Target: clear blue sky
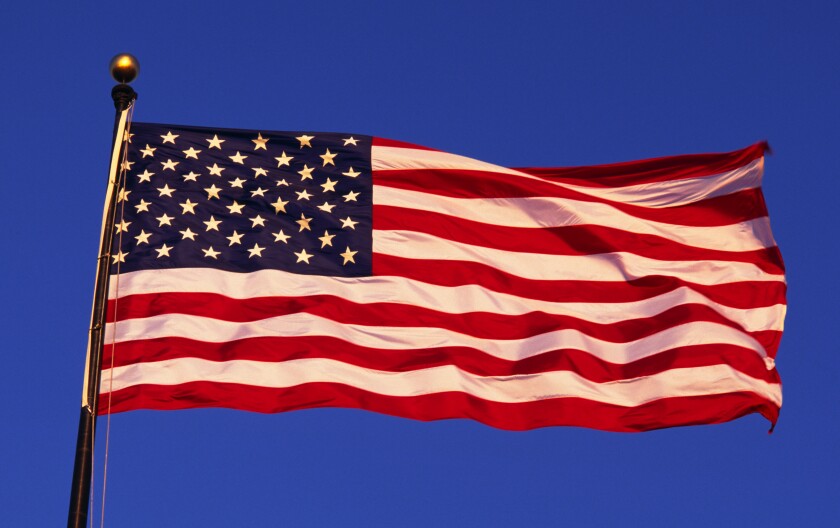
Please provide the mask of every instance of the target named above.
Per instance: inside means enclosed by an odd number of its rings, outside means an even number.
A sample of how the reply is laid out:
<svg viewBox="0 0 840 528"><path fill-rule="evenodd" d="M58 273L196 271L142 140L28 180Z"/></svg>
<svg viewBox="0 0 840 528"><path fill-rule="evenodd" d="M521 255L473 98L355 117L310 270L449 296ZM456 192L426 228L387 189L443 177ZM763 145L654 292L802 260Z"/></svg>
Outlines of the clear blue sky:
<svg viewBox="0 0 840 528"><path fill-rule="evenodd" d="M5 331L0 442L0 521L3 526L59 526L66 522L85 349L113 115L107 64L113 54L127 50L141 59L136 120L225 127L366 133L418 143L508 166L559 166L597 164L671 154L734 150L766 138L776 152L767 161L764 185L774 232L787 263L790 288L787 327L778 358L786 398L775 434L767 435L767 422L755 415L721 425L626 435L563 427L514 434L465 421L425 423L352 410L311 410L270 416L222 410L126 413L112 417L106 525L125 527L174 526L763 526L840 526L840 348L837 343L837 248L840 124L840 5L836 2L442 2L410 4L401 2L193 2L129 2L17 3L6 5L0 18L0 58L4 73L0 113L3 326Z"/></svg>

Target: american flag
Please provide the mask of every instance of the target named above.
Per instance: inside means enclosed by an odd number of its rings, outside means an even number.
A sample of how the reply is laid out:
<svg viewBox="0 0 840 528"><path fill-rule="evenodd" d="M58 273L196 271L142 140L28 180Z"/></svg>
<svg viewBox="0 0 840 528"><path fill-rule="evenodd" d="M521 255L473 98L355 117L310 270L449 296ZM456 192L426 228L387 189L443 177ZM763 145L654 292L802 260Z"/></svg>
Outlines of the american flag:
<svg viewBox="0 0 840 528"><path fill-rule="evenodd" d="M622 432L726 421L756 411L775 424L781 404L781 384L774 364L786 309L784 266L772 236L761 190L765 145L761 143L733 153L681 156L593 167L512 169L419 146L355 134L253 131L132 123L119 191L99 411L103 413L142 409L223 407L271 413L314 407L353 407L422 420L469 418L507 430L567 424Z"/></svg>

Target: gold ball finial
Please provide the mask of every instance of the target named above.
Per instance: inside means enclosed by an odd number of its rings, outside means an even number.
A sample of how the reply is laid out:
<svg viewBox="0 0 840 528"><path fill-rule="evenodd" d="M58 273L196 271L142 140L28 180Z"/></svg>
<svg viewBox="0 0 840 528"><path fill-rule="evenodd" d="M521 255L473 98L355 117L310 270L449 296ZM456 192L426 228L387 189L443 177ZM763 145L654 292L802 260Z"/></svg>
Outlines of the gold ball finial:
<svg viewBox="0 0 840 528"><path fill-rule="evenodd" d="M133 55L126 53L116 55L111 61L110 66L110 71L112 76L117 82L125 84L131 83L135 79L139 72L139 62Z"/></svg>

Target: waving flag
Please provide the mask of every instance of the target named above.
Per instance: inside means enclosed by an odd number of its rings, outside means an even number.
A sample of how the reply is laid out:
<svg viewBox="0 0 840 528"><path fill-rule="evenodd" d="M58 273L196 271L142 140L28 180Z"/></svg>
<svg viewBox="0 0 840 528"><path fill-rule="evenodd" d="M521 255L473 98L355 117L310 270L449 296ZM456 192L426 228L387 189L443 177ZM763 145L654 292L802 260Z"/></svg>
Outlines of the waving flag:
<svg viewBox="0 0 840 528"><path fill-rule="evenodd" d="M313 407L353 407L422 420L469 418L507 430L567 424L622 432L726 421L757 411L775 424L781 404L781 385L774 363L786 311L783 260L773 239L761 190L765 144L730 153L671 157L595 167L511 169L423 147L355 134L250 131L133 123L119 198L99 412L217 406L270 413Z"/></svg>

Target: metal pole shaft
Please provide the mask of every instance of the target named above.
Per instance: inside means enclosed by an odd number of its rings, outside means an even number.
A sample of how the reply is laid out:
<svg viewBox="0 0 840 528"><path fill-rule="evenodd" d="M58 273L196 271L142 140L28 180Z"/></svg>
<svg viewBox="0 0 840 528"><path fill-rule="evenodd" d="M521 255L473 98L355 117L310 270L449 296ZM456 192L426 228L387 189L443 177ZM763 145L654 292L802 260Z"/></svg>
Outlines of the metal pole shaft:
<svg viewBox="0 0 840 528"><path fill-rule="evenodd" d="M117 200L115 189L118 182L120 153L125 144L122 139L128 110L136 97L135 91L126 84L121 84L114 87L112 95L116 109L116 113L112 145L112 156L105 210L103 221L88 345L86 379L79 422L68 519L68 527L77 528L84 528L87 520L92 471L93 453L101 372L101 362L106 316L110 269L110 260L113 244L113 233Z"/></svg>

